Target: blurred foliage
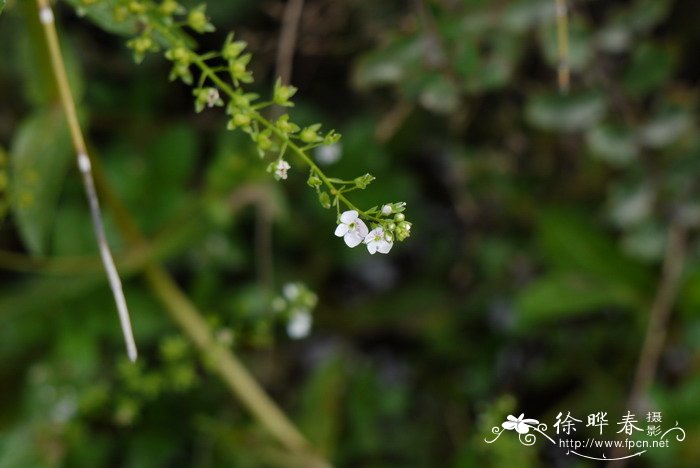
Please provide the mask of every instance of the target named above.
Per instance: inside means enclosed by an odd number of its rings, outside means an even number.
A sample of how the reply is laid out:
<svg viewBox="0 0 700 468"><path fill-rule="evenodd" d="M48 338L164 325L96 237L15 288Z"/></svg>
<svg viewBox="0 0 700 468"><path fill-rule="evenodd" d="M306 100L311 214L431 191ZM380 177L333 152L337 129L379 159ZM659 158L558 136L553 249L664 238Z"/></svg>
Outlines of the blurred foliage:
<svg viewBox="0 0 700 468"><path fill-rule="evenodd" d="M700 142L697 119L699 11L692 0L574 1L570 6L572 93L558 94L555 81L557 61L554 4L552 0L391 2L307 0L302 13L292 81L299 88L295 117L302 125L323 120L343 134L341 158L317 158L343 177L369 170L382 181L357 194L358 204L380 199L405 199L413 214L414 236L381 258L347 248L332 234L336 226L306 186L306 174L292 171L284 185L274 182L246 137L224 130L224 113L193 114L190 90L167 80L170 64L154 55L136 67L121 35L136 26L110 22L110 16L83 18L66 2L56 6L71 82L102 174L153 242L164 262L216 330L221 343L233 347L317 448L338 466L439 466L476 467L597 466L541 445L526 448L508 433L491 446L483 442L508 414L525 414L551 424L559 411L582 417L597 410L622 415L658 281L670 223L680 223L691 233L681 286L650 404L686 429L688 439L667 450L649 450L634 466L696 466L700 456L700 354L700 248L693 234L700 223ZM290 466L290 461L229 394L171 322L135 270L126 269L125 288L142 357L135 367L125 361L114 307L99 262L78 173L74 169L33 1L0 1L0 175L0 467L53 466ZM230 29L250 44L256 91L265 96L272 89L282 2L212 1L207 11L218 31L201 37L202 49L219 47ZM292 341L285 331L292 301L275 311L273 299L284 299L283 285L298 283L317 304L311 336ZM129 254L107 209L107 233L119 259ZM261 212L272 221L272 243L261 236ZM274 265L274 277L265 278L265 257Z"/></svg>

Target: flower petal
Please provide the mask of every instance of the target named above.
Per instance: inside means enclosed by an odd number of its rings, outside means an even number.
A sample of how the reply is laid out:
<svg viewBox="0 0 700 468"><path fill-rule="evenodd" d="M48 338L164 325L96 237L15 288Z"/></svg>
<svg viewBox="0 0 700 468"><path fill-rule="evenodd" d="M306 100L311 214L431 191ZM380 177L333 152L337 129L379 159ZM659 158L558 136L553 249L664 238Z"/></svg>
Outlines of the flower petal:
<svg viewBox="0 0 700 468"><path fill-rule="evenodd" d="M368 234L368 229L366 225L362 220L358 218L356 221L358 235L359 233L363 238L367 236Z"/></svg>
<svg viewBox="0 0 700 468"><path fill-rule="evenodd" d="M377 249L377 242L368 242L367 245L368 250L370 254L374 255L376 253Z"/></svg>
<svg viewBox="0 0 700 468"><path fill-rule="evenodd" d="M336 229L335 231L335 235L339 237L343 237L348 232L349 228L347 224L339 224Z"/></svg>
<svg viewBox="0 0 700 468"><path fill-rule="evenodd" d="M521 434L526 434L529 432L530 426L529 426L526 424L521 423L517 423L515 428L518 433Z"/></svg>
<svg viewBox="0 0 700 468"><path fill-rule="evenodd" d="M291 339L301 339L309 335L312 324L312 316L306 309L295 309L287 325L287 332Z"/></svg>
<svg viewBox="0 0 700 468"><path fill-rule="evenodd" d="M362 241L362 236L361 236L355 231L349 231L345 234L344 238L345 242L348 246L348 247L353 248L360 244Z"/></svg>
<svg viewBox="0 0 700 468"><path fill-rule="evenodd" d="M378 251L383 254L388 254L391 249L393 245L393 243L388 242L384 240L378 242Z"/></svg>
<svg viewBox="0 0 700 468"><path fill-rule="evenodd" d="M502 427L507 430L511 430L515 429L516 425L516 423L512 421L502 422Z"/></svg>
<svg viewBox="0 0 700 468"><path fill-rule="evenodd" d="M355 221L358 217L358 212L354 210L350 210L342 213L340 217L341 222L346 223L344 224L349 224Z"/></svg>

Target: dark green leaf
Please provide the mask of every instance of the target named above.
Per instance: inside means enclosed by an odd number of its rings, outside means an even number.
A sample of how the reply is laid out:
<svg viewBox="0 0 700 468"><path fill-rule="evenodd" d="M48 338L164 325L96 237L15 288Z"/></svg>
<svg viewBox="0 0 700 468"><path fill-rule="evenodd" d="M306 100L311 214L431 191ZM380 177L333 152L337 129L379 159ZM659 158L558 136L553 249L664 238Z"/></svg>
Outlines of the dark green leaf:
<svg viewBox="0 0 700 468"><path fill-rule="evenodd" d="M596 93L588 93L580 95L568 95L552 94L542 95L531 98L526 108L526 117L531 124L542 129L553 130L571 131L584 130L593 126L602 116L605 109L603 97Z"/></svg>
<svg viewBox="0 0 700 468"><path fill-rule="evenodd" d="M556 320L587 312L594 312L603 307L612 307L632 308L638 305L636 297L628 291L602 279L596 279L587 275L572 273L558 273L545 276L537 280L523 289L517 299L518 321L521 325L527 325L544 320Z"/></svg>
<svg viewBox="0 0 700 468"><path fill-rule="evenodd" d="M73 156L69 135L62 112L56 108L38 112L25 121L19 129L11 150L11 204L22 239L28 250L37 255L46 254L61 187ZM89 225L84 229L91 229Z"/></svg>
<svg viewBox="0 0 700 468"><path fill-rule="evenodd" d="M568 210L548 210L542 217L539 224L538 243L543 253L550 264L562 270L583 273L597 281L617 284L641 293L646 293L652 281L647 268L622 254L618 249L614 240L597 229L591 220Z"/></svg>
<svg viewBox="0 0 700 468"><path fill-rule="evenodd" d="M617 166L623 166L628 164L637 159L639 150L632 131L608 125L602 125L594 128L587 134L586 139L591 155L601 160Z"/></svg>
<svg viewBox="0 0 700 468"><path fill-rule="evenodd" d="M675 61L667 48L653 43L644 43L637 47L634 52L632 58L631 63L624 76L623 83L626 89L631 93L635 95L642 95L651 91L666 82L673 70Z"/></svg>
<svg viewBox="0 0 700 468"><path fill-rule="evenodd" d="M386 47L366 54L357 63L352 77L354 85L361 89L365 89L384 85L397 83L408 76L411 71L420 67L424 49L424 43L420 36L396 39Z"/></svg>

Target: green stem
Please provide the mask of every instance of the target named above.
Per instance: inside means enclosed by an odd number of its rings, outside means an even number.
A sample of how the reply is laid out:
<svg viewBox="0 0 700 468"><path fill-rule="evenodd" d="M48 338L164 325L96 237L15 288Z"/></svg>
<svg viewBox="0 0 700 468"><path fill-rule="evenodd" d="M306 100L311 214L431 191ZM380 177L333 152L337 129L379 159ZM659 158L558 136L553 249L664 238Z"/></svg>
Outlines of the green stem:
<svg viewBox="0 0 700 468"><path fill-rule="evenodd" d="M259 113L254 106L250 106L247 110L253 119L264 127L268 129L274 134L294 153L317 174L326 187L329 189L331 196L337 197L349 208L356 211L364 218L379 222L384 221L379 218L368 214L349 201L335 186L329 177L327 177L314 161L307 155L305 151L290 139L288 135ZM203 75L207 77L232 99L236 95L233 88L216 74L216 72L204 61L202 57L193 51L189 51L193 54L191 58L193 64L199 68ZM157 18L151 18L154 28L173 46L180 43L177 37L170 32L168 28L158 22Z"/></svg>

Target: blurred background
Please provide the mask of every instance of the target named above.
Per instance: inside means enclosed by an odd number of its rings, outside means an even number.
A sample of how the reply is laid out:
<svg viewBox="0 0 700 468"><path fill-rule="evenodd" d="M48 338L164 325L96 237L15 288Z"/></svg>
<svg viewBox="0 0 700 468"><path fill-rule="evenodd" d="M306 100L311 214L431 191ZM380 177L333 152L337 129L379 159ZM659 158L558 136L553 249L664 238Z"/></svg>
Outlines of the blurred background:
<svg viewBox="0 0 700 468"><path fill-rule="evenodd" d="M647 409L662 412L664 429L677 423L686 430L686 440L648 451L629 466L700 467L700 250L695 233L700 223L700 140L697 120L700 32L700 10L693 0L569 1L570 92L559 92L555 0L303 1L291 55L280 54L280 33L289 4L272 0L209 1L207 13L218 30L198 38L201 52L219 48L230 30L250 45L256 92L267 97L282 66L299 89L291 115L302 124L319 122L344 134L338 146L314 153L320 167L333 177L352 178L370 171L378 180L352 198L360 207L405 200L413 226L411 239L395 244L390 254L370 256L363 248L349 249L335 235L335 211L321 209L300 162L293 159L288 181L275 182L245 135L226 130L224 113L216 109L194 114L190 87L168 81L170 64L157 53L136 66L122 36L78 15L69 3L57 3L56 15L69 73L100 180L127 209L150 241L146 250L133 248L119 235L114 209L105 208L108 233L122 274L141 356L136 366L127 362L112 297L100 264L85 198L58 102L34 2L9 0L0 18L0 450L0 467L61 466L195 467L293 465L228 390L170 318L140 273L147 255L162 263L205 317L220 342L232 349L320 452L340 467L589 467L598 462L573 457L542 438L528 448L510 431L491 444L484 442L509 414L538 419L551 427L559 411L583 420L573 438L583 440L598 433L584 426L588 413L608 412L610 440L618 437L616 424L634 402L642 427ZM652 311L662 338L655 377L634 400L630 395ZM314 317L310 332L290 325L290 307L297 302Z"/></svg>

